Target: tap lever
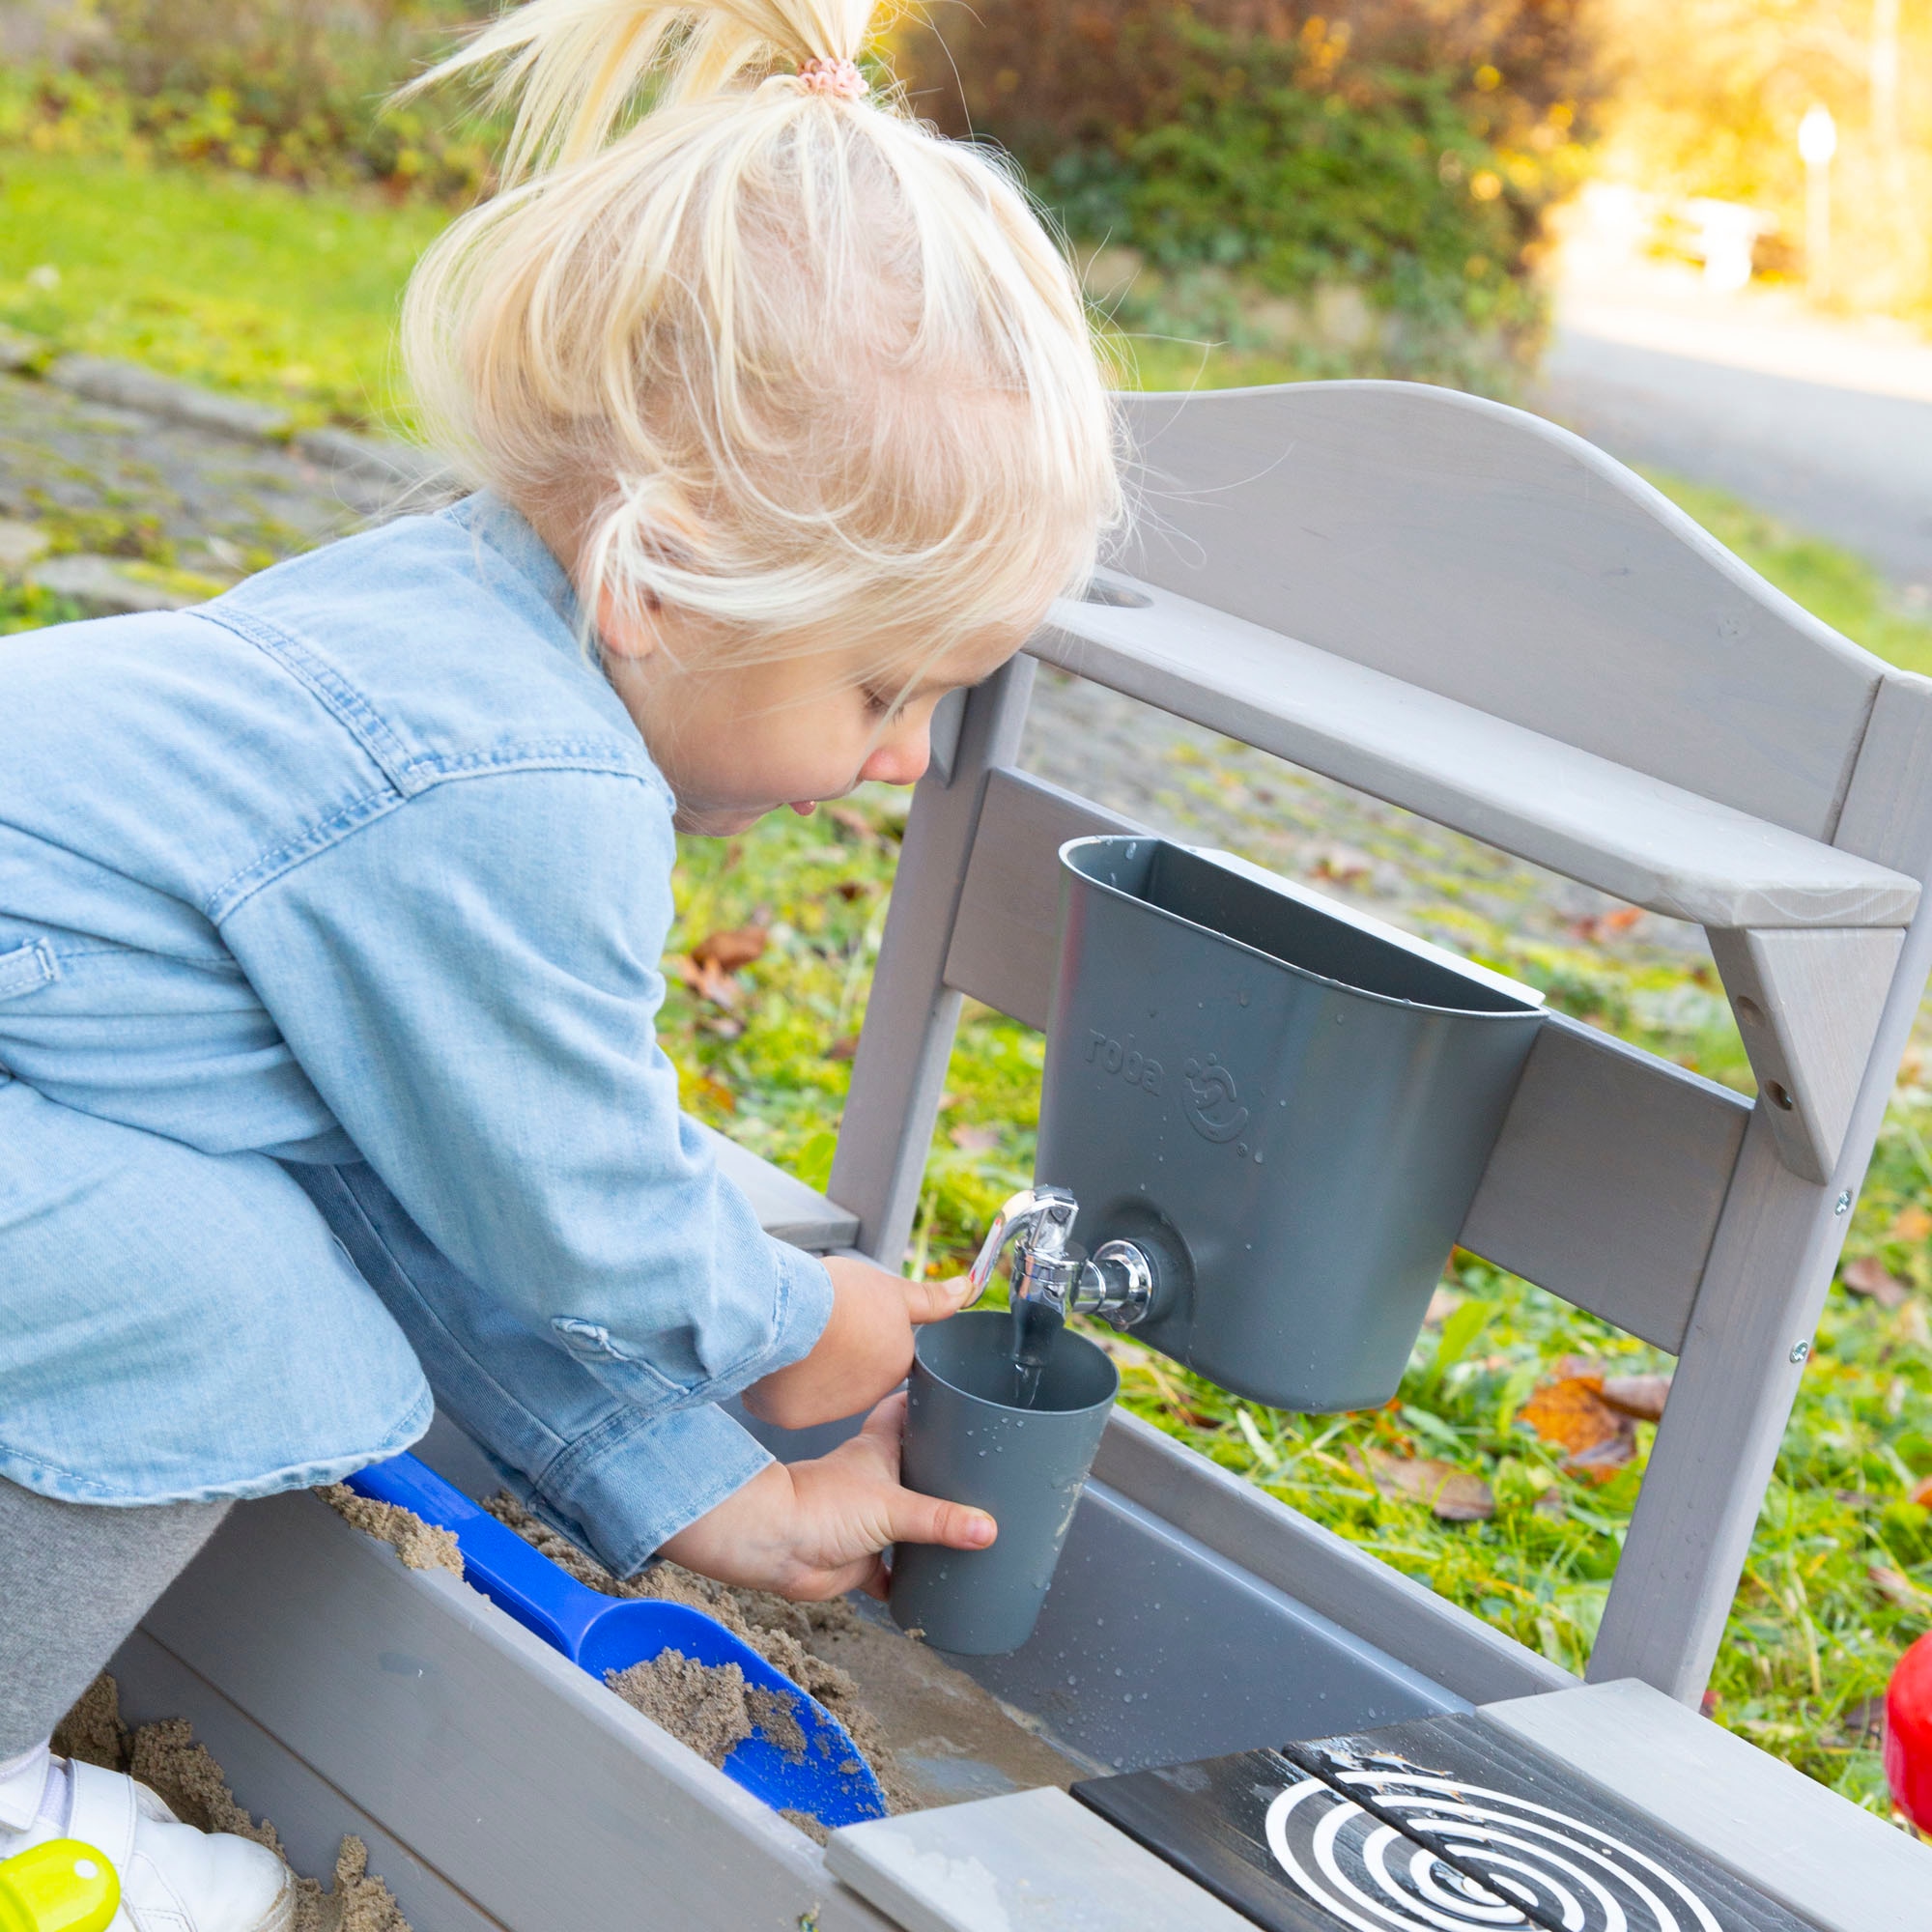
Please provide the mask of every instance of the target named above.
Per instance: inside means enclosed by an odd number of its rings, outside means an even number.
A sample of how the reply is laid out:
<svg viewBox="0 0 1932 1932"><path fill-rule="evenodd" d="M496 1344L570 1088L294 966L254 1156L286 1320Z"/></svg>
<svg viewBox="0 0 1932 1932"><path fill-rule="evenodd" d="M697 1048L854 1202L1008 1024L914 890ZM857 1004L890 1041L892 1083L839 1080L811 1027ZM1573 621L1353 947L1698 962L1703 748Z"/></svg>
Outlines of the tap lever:
<svg viewBox="0 0 1932 1932"><path fill-rule="evenodd" d="M975 1301L985 1294L1004 1250L1009 1240L1039 1248L1052 1255L1062 1254L1079 1208L1073 1196L1065 1188L1043 1185L1014 1193L998 1210L968 1275L976 1290Z"/></svg>
<svg viewBox="0 0 1932 1932"><path fill-rule="evenodd" d="M1043 1330L1056 1331L1069 1314L1094 1314L1122 1330L1143 1321L1153 1309L1156 1282L1152 1260L1138 1243L1122 1239L1105 1241L1091 1259L1068 1245L1079 1204L1067 1189L1042 1183L1009 1197L996 1215L969 1274L980 1295L985 1293L1007 1243L1012 1242L1011 1294L1017 1330L1036 1336Z"/></svg>

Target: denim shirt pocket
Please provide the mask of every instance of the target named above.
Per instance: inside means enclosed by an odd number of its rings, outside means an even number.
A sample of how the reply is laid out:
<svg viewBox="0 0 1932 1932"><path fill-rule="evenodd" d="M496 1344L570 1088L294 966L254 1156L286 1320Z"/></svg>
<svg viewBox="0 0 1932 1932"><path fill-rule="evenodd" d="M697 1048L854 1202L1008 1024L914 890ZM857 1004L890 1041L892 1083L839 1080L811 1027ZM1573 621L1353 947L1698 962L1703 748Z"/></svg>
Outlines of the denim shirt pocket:
<svg viewBox="0 0 1932 1932"><path fill-rule="evenodd" d="M55 981L61 975L52 948L43 940L35 940L0 954L0 1002L24 996Z"/></svg>

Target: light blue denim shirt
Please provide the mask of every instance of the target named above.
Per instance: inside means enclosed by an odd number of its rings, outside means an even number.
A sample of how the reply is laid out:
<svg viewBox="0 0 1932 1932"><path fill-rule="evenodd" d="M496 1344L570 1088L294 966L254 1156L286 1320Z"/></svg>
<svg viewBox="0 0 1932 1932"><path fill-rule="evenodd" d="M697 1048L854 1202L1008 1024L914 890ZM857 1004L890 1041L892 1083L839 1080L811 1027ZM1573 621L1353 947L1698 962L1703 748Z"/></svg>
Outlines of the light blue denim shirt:
<svg viewBox="0 0 1932 1932"><path fill-rule="evenodd" d="M278 1365L270 1388L196 1386L196 1348L168 1345L151 1380L85 1361L74 1335L112 1354L123 1301L156 1303L193 1334L196 1254L185 1240L181 1171L117 1263L93 1217L49 1179L57 1164L121 1161L113 1219L140 1212L140 1150L157 1141L222 1161L273 1156L298 1175L366 1163L364 1188L441 1264L479 1329L505 1322L572 1376L598 1428L644 1455L658 1431L668 1492L598 1543L626 1552L742 1482L764 1459L711 1405L807 1352L830 1315L831 1285L819 1263L766 1236L678 1109L675 1073L653 1036L671 902L673 800L623 707L577 639L568 580L525 522L481 497L436 516L411 518L273 568L197 611L71 625L0 640L0 1079L30 1091L0 1122L0 1473L48 1493L118 1502L260 1492L343 1473L428 1418L401 1371L372 1372L369 1414L291 1424L300 1366ZM55 1151L66 1115L129 1131L109 1149ZM292 1267L280 1334L300 1335L295 1301L342 1295ZM46 1260L46 1231L65 1212L75 1263L63 1272ZM232 1229L242 1256L275 1229Z"/></svg>

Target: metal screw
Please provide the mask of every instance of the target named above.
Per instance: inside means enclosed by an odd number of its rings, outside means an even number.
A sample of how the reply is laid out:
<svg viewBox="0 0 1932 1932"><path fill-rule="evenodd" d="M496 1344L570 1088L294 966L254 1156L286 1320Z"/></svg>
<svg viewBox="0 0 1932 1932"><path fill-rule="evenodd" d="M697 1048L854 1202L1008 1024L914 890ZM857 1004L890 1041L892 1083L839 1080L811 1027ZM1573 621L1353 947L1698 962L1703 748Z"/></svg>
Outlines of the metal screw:
<svg viewBox="0 0 1932 1932"><path fill-rule="evenodd" d="M1851 1190L1847 1189L1839 1194L1834 1203L1834 1215L1842 1216L1848 1213L1852 1205L1853 1197Z"/></svg>
<svg viewBox="0 0 1932 1932"><path fill-rule="evenodd" d="M1802 1364L1807 1360L1811 1347L1809 1340L1801 1340L1793 1345L1789 1353L1789 1361L1794 1364Z"/></svg>

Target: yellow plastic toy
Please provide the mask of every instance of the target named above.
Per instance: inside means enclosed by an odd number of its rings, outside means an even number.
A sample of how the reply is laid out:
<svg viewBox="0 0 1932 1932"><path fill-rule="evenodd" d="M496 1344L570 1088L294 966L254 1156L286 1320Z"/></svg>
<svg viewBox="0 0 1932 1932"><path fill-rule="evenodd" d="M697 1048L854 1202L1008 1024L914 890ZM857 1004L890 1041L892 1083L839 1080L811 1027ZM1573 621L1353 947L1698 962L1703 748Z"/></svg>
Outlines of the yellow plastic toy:
<svg viewBox="0 0 1932 1932"><path fill-rule="evenodd" d="M0 1862L0 1932L105 1932L120 1907L120 1887L117 1873L105 1856L94 1847L76 1839L61 1837Z"/></svg>

